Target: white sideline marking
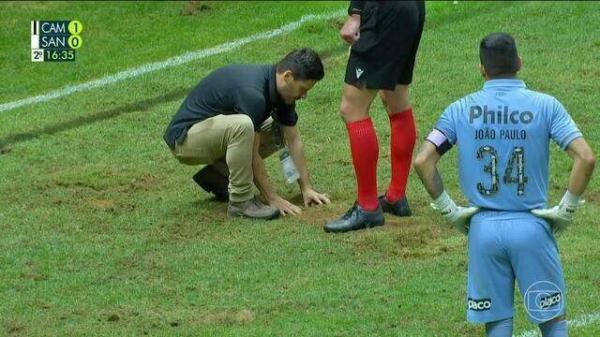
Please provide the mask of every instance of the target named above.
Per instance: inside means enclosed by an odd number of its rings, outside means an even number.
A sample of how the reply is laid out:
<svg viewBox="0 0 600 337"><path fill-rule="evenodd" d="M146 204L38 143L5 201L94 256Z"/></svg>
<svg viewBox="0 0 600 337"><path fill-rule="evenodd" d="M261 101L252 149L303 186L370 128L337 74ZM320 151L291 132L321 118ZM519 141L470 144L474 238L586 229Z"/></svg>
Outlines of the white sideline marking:
<svg viewBox="0 0 600 337"><path fill-rule="evenodd" d="M44 94L33 96L10 102L0 104L0 112L6 111L29 105L48 101L69 95L74 93L108 85L130 78L136 77L150 72L180 65L239 48L251 42L272 38L276 36L288 33L297 29L303 24L307 22L328 19L345 15L346 11L335 11L337 12L315 15L311 14L302 16L298 21L293 22L272 30L258 33L213 47L185 53L162 61L145 64L94 80L76 85L68 85L62 88L50 91Z"/></svg>
<svg viewBox="0 0 600 337"><path fill-rule="evenodd" d="M568 320L568 324L569 328L573 328L582 327L595 323L596 321L600 321L600 312L595 312L597 313L587 314L582 316L576 319ZM522 333L517 337L537 337L541 336L538 329L534 330L530 330Z"/></svg>

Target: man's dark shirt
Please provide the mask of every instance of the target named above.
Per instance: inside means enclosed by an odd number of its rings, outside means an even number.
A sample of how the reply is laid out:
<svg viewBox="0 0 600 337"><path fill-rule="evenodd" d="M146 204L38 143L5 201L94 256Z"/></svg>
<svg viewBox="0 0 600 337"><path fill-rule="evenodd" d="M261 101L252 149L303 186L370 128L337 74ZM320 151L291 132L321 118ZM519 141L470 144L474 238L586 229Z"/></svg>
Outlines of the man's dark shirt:
<svg viewBox="0 0 600 337"><path fill-rule="evenodd" d="M217 115L245 114L251 118L256 132L260 131L261 124L271 115L280 125L295 126L298 118L294 105L289 105L284 102L277 91L275 75L276 71L275 65L265 65L232 65L217 69L204 78L191 92L184 101L168 126L163 137L170 148L174 149L176 143L181 143L185 138L189 129L196 123Z"/></svg>

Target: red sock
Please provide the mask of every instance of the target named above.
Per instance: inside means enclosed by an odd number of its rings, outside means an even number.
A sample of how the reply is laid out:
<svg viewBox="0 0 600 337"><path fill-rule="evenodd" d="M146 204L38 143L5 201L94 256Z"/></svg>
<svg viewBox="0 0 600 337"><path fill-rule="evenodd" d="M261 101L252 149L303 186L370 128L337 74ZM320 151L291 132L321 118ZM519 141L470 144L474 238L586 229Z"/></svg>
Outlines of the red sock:
<svg viewBox="0 0 600 337"><path fill-rule="evenodd" d="M391 167L392 171L390 184L386 194L387 200L393 203L399 200L405 196L406 186L411 165L412 159L412 155L416 139L416 130L413 115L412 108L409 108L404 111L392 114L390 117L391 133L390 155L391 159Z"/></svg>
<svg viewBox="0 0 600 337"><path fill-rule="evenodd" d="M371 118L367 117L366 119L346 124L349 136L353 162L357 181L358 197L358 204L364 209L368 211L375 211L378 207L377 184L377 164L379 153L378 141Z"/></svg>

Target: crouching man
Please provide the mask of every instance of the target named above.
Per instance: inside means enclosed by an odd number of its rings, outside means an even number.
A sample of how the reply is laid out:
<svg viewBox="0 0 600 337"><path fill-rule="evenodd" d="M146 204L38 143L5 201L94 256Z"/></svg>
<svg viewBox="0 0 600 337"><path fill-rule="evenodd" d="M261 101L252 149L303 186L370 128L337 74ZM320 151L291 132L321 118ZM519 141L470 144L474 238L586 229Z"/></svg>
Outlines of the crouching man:
<svg viewBox="0 0 600 337"><path fill-rule="evenodd" d="M262 158L272 153L285 142L289 148L290 157L296 165L299 175L299 182L305 205L329 203L327 196L314 190L310 181L300 135L296 125L298 118L295 108L295 101L304 98L309 90L324 77L323 66L319 57L313 50L306 48L291 52L275 65L232 65L217 69L204 78L190 93L172 119L164 134L164 139L174 155L181 163L189 165L206 165L192 178L204 189L215 194L217 198L229 200L228 215L232 217L245 217L257 219L275 219L281 214L301 214L301 209L278 195L271 186ZM253 181L268 205L255 196ZM282 136L282 141L277 142L278 134Z"/></svg>

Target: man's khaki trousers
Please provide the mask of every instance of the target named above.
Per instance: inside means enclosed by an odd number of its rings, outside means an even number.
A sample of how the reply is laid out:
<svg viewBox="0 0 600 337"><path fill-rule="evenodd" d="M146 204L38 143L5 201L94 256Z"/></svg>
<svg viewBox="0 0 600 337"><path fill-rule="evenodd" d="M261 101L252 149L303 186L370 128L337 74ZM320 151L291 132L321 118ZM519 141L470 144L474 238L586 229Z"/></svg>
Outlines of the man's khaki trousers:
<svg viewBox="0 0 600 337"><path fill-rule="evenodd" d="M241 202L254 198L252 159L254 136L254 126L249 116L241 114L233 115L218 115L195 124L189 129L186 137L181 144L177 143L173 152L176 158L182 163L189 165L211 164L225 176L229 176L229 199L233 202ZM262 158L266 158L284 145L279 127L270 117L261 126L261 142L259 152Z"/></svg>

